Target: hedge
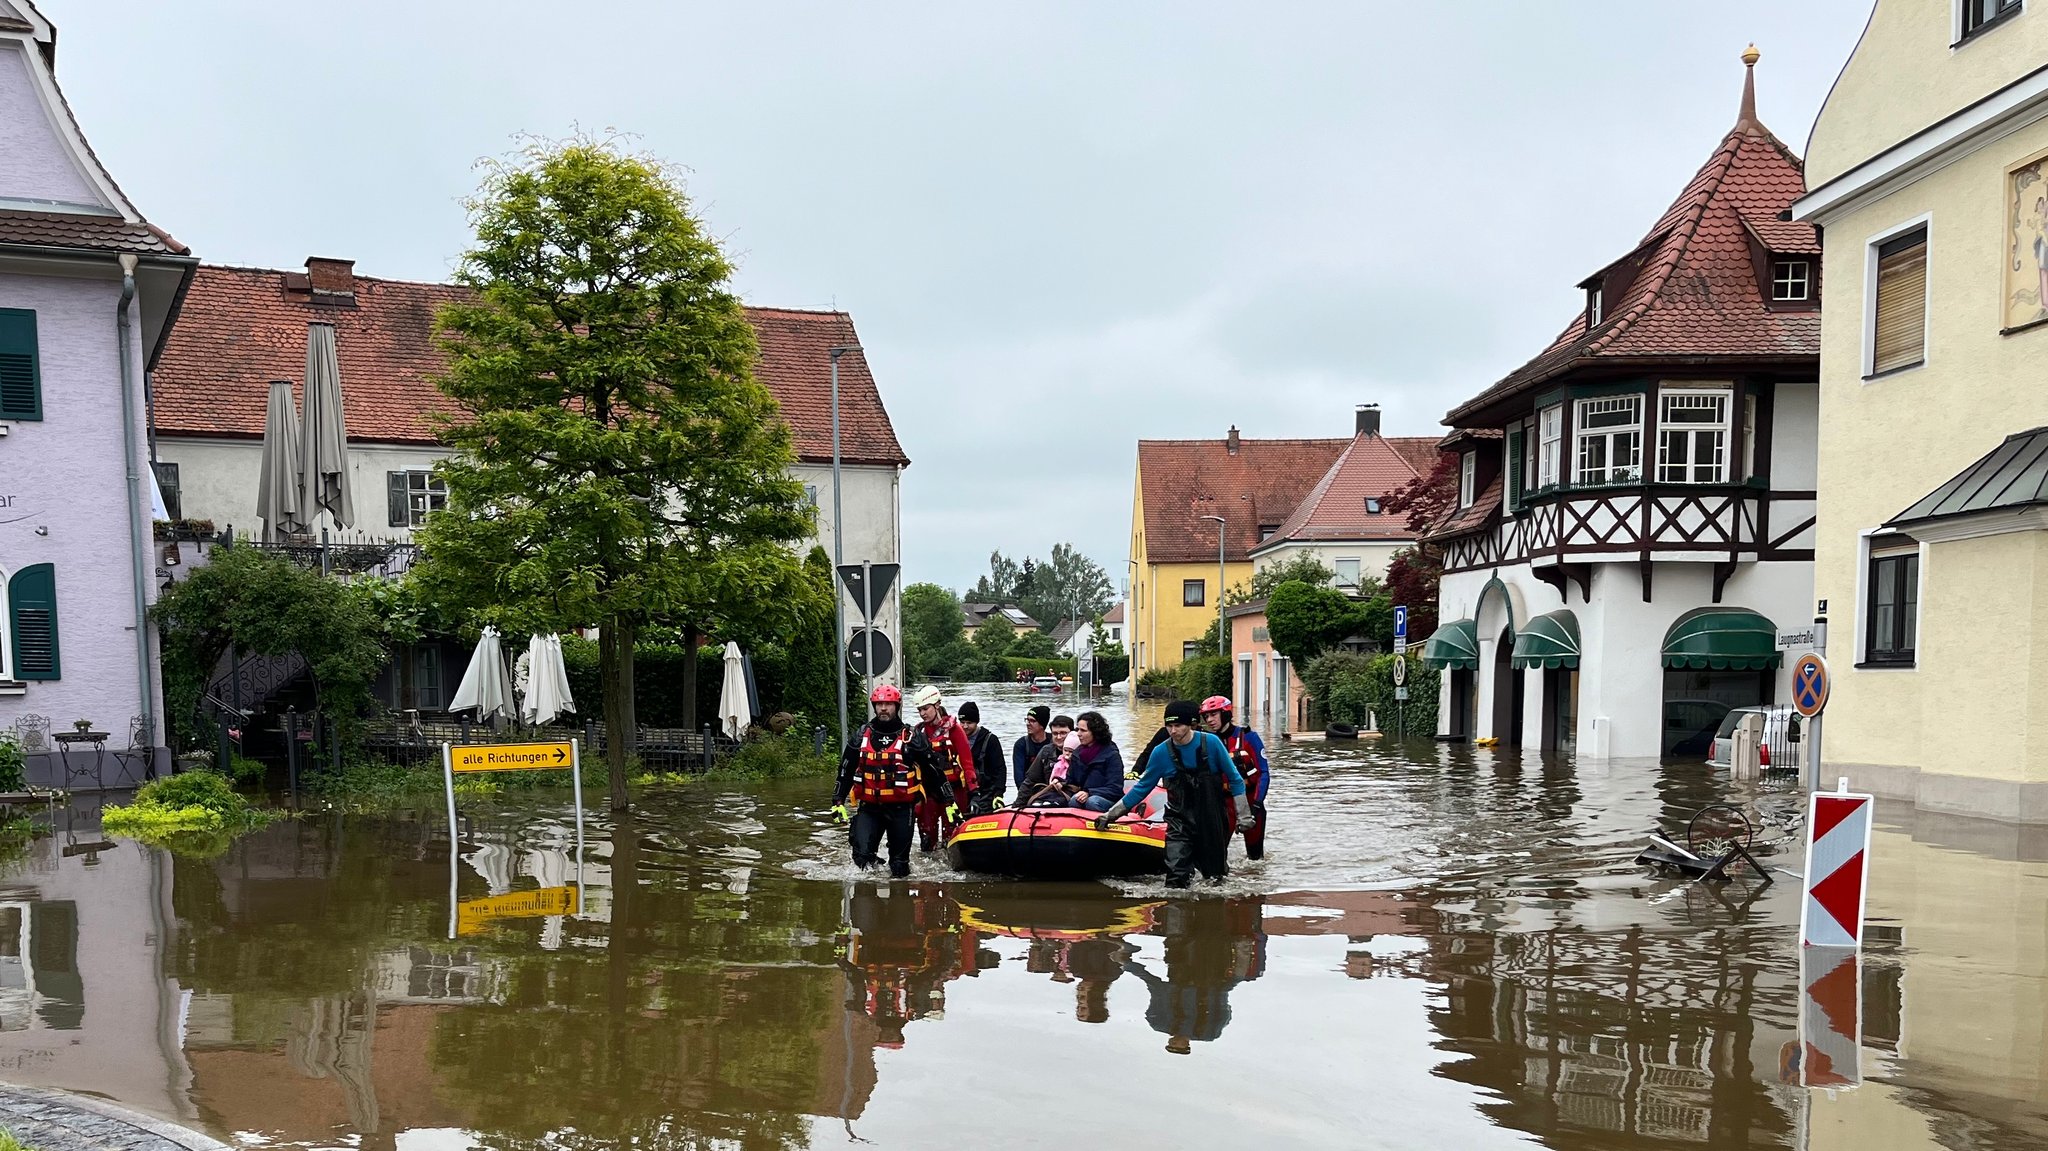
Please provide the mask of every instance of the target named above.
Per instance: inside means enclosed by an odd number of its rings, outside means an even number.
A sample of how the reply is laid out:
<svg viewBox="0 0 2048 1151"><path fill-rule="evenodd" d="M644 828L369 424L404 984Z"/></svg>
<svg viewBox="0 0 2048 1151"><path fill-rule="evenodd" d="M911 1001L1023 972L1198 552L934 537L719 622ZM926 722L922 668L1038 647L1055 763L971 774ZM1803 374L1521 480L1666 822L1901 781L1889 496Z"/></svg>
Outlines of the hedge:
<svg viewBox="0 0 2048 1151"><path fill-rule="evenodd" d="M800 717L805 732L813 723L836 727L836 676L828 661L822 669L798 659L777 645L764 644L753 653L755 679L764 716L786 710ZM682 688L685 653L676 645L644 644L635 647L635 705L637 722L643 727L674 728L683 726ZM580 720L602 723L603 709L598 642L567 634L562 638L564 662ZM698 649L698 726L715 722L724 672L722 645L708 644Z"/></svg>
<svg viewBox="0 0 2048 1151"><path fill-rule="evenodd" d="M1363 728L1375 714L1382 732L1392 736L1398 729L1400 706L1392 679L1393 655L1368 656L1347 652L1332 652L1310 662L1303 670L1303 680L1326 722L1343 722ZM1436 731L1441 673L1410 659L1407 686L1410 694L1405 706L1405 725L1409 738L1433 738Z"/></svg>

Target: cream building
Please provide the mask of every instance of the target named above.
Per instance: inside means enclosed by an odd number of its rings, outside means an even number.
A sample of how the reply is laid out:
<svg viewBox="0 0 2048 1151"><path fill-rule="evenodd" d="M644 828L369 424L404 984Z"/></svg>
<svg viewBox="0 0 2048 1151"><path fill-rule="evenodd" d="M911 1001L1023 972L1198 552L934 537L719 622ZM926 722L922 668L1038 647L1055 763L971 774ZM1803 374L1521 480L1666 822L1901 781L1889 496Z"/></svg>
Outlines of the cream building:
<svg viewBox="0 0 2048 1151"><path fill-rule="evenodd" d="M1931 808L2021 820L2048 820L2048 504L2043 477L2048 398L2040 386L2048 360L2048 15L2038 0L1881 0L1816 121L1809 147L1806 194L1793 205L1793 217L1819 226L1824 237L1819 517L1814 594L1828 606L1832 692L1823 730L1824 773Z"/></svg>

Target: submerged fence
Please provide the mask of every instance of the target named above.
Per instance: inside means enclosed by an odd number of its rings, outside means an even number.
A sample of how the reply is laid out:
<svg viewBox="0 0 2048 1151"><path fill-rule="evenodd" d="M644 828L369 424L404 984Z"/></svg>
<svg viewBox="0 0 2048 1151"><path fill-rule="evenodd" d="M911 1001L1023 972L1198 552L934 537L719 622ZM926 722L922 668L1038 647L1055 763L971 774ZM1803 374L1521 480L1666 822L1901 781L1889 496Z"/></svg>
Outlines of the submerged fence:
<svg viewBox="0 0 2048 1151"><path fill-rule="evenodd" d="M380 716L366 724L361 740L362 755L374 761L424 767L439 767L442 744L581 740L585 760L607 754L608 743L604 725L593 721L577 726L549 725L538 727L511 725L501 730L466 719L431 719L399 711ZM707 725L699 729L639 727L634 753L646 771L674 774L707 771L740 746Z"/></svg>

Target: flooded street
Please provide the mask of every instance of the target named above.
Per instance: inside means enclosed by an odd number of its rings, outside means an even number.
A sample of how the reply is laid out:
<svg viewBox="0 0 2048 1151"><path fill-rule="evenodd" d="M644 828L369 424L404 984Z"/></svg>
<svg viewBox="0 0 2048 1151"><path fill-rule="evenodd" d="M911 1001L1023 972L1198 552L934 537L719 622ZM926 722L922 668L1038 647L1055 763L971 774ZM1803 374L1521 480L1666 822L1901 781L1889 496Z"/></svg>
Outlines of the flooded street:
<svg viewBox="0 0 2048 1151"><path fill-rule="evenodd" d="M243 1145L292 1148L783 1147L1560 1147L2024 1148L2048 1145L2048 832L1881 809L1860 985L1863 1086L1830 1094L1791 1085L1800 1003L1797 882L1690 885L1651 876L1630 862L1646 833L1721 798L1755 811L1767 863L1800 868L1799 794L1731 788L1701 767L1547 765L1490 752L1417 746L1405 755L1364 743L1276 745L1269 857L1189 896L1146 883L1044 885L954 875L929 856L900 884L857 878L826 812L830 782L657 788L626 819L592 818L580 860L566 796L466 808L450 904L450 838L436 803L381 817L310 815L256 832L217 860L179 858L104 838L80 815L8 871L0 901L0 1079L95 1093ZM1007 744L1033 697L1005 689L971 694ZM1102 707L1130 754L1157 723L1157 708ZM581 881L574 913L517 894Z"/></svg>

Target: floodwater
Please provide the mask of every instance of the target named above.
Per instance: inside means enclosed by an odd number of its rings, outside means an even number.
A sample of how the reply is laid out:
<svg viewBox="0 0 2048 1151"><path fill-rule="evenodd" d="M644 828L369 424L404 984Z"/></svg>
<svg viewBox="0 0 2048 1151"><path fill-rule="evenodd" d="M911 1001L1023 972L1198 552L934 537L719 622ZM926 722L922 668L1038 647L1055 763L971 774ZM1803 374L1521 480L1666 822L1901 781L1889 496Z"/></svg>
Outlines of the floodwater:
<svg viewBox="0 0 2048 1151"><path fill-rule="evenodd" d="M2048 834L1884 808L1873 849L1872 936L1853 978L1857 1039L1802 1061L1796 884L1684 885L1629 863L1650 828L1678 836L1693 809L1723 798L1754 813L1767 863L1799 869L1799 796L1718 782L1702 767L1548 765L1484 751L1384 748L1368 742L1276 747L1269 858L1190 894L1147 883L1034 885L957 875L924 857L908 882L878 882L847 867L824 782L652 792L629 817L588 819L581 854L566 796L467 809L453 851L439 804L379 817L310 816L264 829L217 859L178 858L99 835L89 810L58 813L59 832L0 878L0 1079L95 1093L250 1147L343 1148L1257 1147L1262 1148L2020 1148L2048 1143ZM980 694L991 728L1014 737L1028 696L1006 688ZM1103 708L1129 748L1157 723L1118 704ZM1822 1064L1846 1086L1828 1092L1798 1085Z"/></svg>

